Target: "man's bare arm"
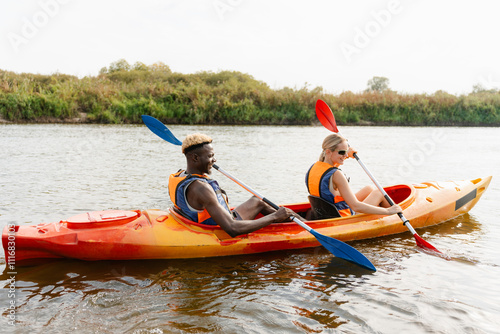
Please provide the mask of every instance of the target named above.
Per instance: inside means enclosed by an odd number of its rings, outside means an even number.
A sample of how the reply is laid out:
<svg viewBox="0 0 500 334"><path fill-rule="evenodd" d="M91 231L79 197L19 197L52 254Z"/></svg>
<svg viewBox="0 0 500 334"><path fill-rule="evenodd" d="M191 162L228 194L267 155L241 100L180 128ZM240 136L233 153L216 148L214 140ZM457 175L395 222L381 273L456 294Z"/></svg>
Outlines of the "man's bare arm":
<svg viewBox="0 0 500 334"><path fill-rule="evenodd" d="M255 220L234 220L231 215L218 201L215 193L209 184L196 181L188 187L187 197L188 201L192 207L199 210L206 209L215 222L225 231L231 236L234 237L238 235L245 234L255 231L270 224L284 221L295 214L292 210L285 208L280 208L278 211Z"/></svg>

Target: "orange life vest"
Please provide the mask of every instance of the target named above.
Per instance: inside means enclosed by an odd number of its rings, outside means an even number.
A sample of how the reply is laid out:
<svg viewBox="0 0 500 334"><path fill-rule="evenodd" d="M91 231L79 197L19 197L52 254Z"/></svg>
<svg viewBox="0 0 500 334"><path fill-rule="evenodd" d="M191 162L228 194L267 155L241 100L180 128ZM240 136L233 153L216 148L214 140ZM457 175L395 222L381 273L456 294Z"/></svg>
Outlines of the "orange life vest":
<svg viewBox="0 0 500 334"><path fill-rule="evenodd" d="M179 172L170 175L168 186L170 199L176 208L180 210L193 221L199 223L210 225L218 225L211 217L206 209L200 211L193 208L188 204L186 197L186 189L192 182L197 180L208 183L213 189L220 204L231 213L225 193L220 187L216 180L210 179L208 176L195 174L187 174L182 170L177 171Z"/></svg>
<svg viewBox="0 0 500 334"><path fill-rule="evenodd" d="M341 196L334 196L330 190L330 180L333 175L339 169L324 162L318 161L311 166L306 175L305 181L309 193L314 196L320 197L333 204L336 206L341 216L350 216L355 214Z"/></svg>

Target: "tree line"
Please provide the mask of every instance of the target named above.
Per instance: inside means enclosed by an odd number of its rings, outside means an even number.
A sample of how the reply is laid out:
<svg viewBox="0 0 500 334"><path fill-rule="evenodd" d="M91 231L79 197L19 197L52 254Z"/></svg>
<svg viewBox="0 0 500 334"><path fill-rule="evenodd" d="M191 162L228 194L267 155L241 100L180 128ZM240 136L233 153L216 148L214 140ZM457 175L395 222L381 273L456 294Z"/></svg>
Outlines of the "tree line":
<svg viewBox="0 0 500 334"><path fill-rule="evenodd" d="M97 76L78 77L59 73L48 75L25 73L17 73L0 70L0 117L10 122L73 122L127 124L139 124L141 114L148 114L167 124L203 124L308 125L316 123L315 106L317 99L322 99L330 105L339 124L364 125L390 125L409 126L418 125L471 126L500 126L500 91L486 90L477 85L470 94L457 96L441 91L430 94L402 94L389 89L387 77L375 77L370 80L365 91L357 93L348 91L337 95L325 93L322 87L309 87L272 89L265 83L257 80L248 74L234 71L211 72L207 71L190 74L172 72L168 65L161 63L146 65L139 62L131 65L123 59L101 69Z"/></svg>

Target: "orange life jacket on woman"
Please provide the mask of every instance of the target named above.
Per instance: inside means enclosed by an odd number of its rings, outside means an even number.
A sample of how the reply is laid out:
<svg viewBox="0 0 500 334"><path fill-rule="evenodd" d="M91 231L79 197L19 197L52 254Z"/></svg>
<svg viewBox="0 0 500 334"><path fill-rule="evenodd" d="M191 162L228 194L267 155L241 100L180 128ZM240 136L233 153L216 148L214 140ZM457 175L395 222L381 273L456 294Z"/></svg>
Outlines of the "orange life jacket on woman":
<svg viewBox="0 0 500 334"><path fill-rule="evenodd" d="M334 196L330 190L330 180L334 173L340 169L333 167L327 163L318 161L311 166L306 175L305 181L309 193L314 196L320 197L333 204L336 206L341 216L350 216L355 214L341 196Z"/></svg>

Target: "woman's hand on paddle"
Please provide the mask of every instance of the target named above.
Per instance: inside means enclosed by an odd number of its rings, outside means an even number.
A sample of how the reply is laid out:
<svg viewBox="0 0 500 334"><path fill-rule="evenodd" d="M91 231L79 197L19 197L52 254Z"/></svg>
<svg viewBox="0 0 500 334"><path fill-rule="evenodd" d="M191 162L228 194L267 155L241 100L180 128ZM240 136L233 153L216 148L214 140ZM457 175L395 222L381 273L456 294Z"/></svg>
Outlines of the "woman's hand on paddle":
<svg viewBox="0 0 500 334"><path fill-rule="evenodd" d="M357 150L352 147L349 147L348 152L348 156L349 158L353 158L353 159L355 158L354 155L355 154L357 153Z"/></svg>
<svg viewBox="0 0 500 334"><path fill-rule="evenodd" d="M396 214L400 212L402 213L402 209L401 208L399 205L396 204L388 208L387 209L388 215Z"/></svg>

